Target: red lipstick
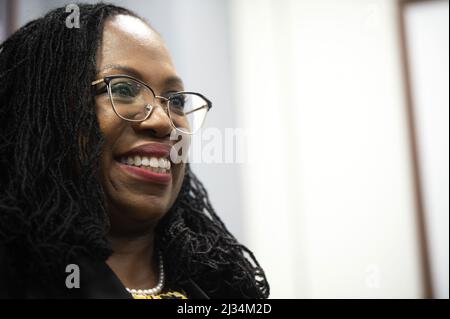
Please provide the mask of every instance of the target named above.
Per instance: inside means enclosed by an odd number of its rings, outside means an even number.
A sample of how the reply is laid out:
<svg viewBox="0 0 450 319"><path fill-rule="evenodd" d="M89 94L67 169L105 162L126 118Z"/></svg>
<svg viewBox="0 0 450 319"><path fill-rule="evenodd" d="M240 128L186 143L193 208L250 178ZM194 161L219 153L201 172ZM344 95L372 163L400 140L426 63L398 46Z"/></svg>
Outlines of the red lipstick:
<svg viewBox="0 0 450 319"><path fill-rule="evenodd" d="M121 162L121 159L131 157L138 156L142 157L144 156L150 158L152 157L169 159L170 151L172 147L171 145L159 143L149 143L137 147L130 150L122 154L115 159L121 169L134 177L142 180L147 182L151 182L161 184L170 184L172 177L171 169L167 172L163 173L158 173L148 169L136 166L126 164Z"/></svg>

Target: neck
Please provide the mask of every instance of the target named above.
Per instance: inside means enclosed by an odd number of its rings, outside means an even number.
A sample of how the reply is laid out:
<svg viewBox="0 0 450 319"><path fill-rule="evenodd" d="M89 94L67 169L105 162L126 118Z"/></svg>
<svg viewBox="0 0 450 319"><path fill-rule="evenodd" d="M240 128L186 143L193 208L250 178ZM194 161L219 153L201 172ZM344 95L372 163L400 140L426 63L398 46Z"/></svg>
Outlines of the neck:
<svg viewBox="0 0 450 319"><path fill-rule="evenodd" d="M145 289L152 288L157 284L159 275L158 270L158 257L154 249L154 234L153 230L149 231L148 230L139 234L119 234L111 232L108 236L112 246L113 253L106 262L126 287L130 288Z"/></svg>

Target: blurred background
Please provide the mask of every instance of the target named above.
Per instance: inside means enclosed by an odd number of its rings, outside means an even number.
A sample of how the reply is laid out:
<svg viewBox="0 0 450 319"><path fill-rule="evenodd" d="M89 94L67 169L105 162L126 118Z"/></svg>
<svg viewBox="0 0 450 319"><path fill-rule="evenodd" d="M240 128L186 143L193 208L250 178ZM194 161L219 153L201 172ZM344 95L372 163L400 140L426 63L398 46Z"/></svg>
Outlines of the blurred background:
<svg viewBox="0 0 450 319"><path fill-rule="evenodd" d="M199 137L193 143L205 143L214 138L224 139L231 145L243 136L226 137L226 130L244 131L245 153L252 159L224 161L220 151L213 161L192 164L193 168L208 189L214 207L236 237L252 249L265 270L271 286L271 298L449 298L449 0L163 0L117 0L110 2L132 9L151 23L164 37L187 89L201 92L211 99L214 106L207 118L204 131L210 133ZM55 0L0 0L0 40L4 40L14 30L51 9L72 2Z"/></svg>

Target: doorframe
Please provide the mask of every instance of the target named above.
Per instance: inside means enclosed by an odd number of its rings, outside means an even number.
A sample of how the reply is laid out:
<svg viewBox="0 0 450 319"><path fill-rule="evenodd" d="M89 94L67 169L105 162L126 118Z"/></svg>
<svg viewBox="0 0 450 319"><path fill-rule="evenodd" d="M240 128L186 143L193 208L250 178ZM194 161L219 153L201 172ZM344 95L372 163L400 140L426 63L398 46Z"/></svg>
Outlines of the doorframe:
<svg viewBox="0 0 450 319"><path fill-rule="evenodd" d="M404 93L406 103L407 124L409 139L409 143L410 157L412 162L414 195L415 203L419 250L421 267L424 298L434 298L434 292L431 273L430 257L429 242L427 232L423 193L423 183L422 179L418 145L417 120L412 89L411 69L406 32L406 26L405 11L407 6L414 3L420 3L441 1L443 0L397 0L398 29L400 40L400 50L402 74L405 92Z"/></svg>

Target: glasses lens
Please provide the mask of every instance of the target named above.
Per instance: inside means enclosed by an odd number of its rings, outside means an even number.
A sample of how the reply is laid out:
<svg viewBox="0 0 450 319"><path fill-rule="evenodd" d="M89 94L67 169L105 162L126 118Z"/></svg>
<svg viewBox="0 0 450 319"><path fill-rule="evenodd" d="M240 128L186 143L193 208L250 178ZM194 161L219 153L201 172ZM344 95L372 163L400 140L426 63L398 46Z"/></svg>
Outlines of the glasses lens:
<svg viewBox="0 0 450 319"><path fill-rule="evenodd" d="M169 97L169 110L171 119L175 127L184 132L191 134L196 132L202 126L208 110L208 102L202 97L196 94L188 93L177 93Z"/></svg>
<svg viewBox="0 0 450 319"><path fill-rule="evenodd" d="M141 121L145 119L150 111L148 105L154 105L155 98L151 90L135 80L127 78L113 78L109 84L110 94L113 106L116 112L121 117L133 121Z"/></svg>

